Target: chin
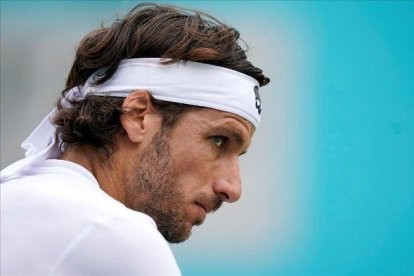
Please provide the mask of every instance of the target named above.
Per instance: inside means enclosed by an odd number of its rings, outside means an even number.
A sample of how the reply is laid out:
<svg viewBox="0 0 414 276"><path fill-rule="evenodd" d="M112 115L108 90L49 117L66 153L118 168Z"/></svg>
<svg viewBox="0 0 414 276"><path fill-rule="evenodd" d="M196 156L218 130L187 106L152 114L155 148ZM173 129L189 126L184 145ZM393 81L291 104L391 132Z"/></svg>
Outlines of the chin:
<svg viewBox="0 0 414 276"><path fill-rule="evenodd" d="M192 233L191 228L187 230L187 228L183 233L182 231L179 235L169 236L163 235L166 240L170 243L180 243L185 241L189 239Z"/></svg>
<svg viewBox="0 0 414 276"><path fill-rule="evenodd" d="M172 221L169 221L168 225L162 224L157 224L158 228L158 229L165 239L167 241L170 243L180 243L185 241L191 237L192 231L193 223L187 220L181 220L181 222L177 221L176 220L174 224ZM169 226L167 227L164 226Z"/></svg>
<svg viewBox="0 0 414 276"><path fill-rule="evenodd" d="M194 223L194 226L200 226L202 223L203 225L204 219L198 219L200 220L196 220Z"/></svg>

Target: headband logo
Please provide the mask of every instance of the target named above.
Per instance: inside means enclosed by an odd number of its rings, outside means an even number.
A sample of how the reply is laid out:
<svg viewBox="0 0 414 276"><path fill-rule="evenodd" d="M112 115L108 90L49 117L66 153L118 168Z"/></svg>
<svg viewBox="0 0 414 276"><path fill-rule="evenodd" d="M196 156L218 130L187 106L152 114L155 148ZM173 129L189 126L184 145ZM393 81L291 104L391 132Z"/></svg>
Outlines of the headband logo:
<svg viewBox="0 0 414 276"><path fill-rule="evenodd" d="M255 105L259 115L261 114L261 108L262 110L260 97L259 93L258 86L254 86L255 100Z"/></svg>

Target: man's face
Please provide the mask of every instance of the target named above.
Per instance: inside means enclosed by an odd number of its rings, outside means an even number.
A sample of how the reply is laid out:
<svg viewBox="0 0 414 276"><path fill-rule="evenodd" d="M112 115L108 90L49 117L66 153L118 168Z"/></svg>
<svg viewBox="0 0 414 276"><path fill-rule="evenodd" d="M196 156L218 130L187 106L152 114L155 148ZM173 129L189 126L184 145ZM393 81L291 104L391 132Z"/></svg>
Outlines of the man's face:
<svg viewBox="0 0 414 276"><path fill-rule="evenodd" d="M183 116L171 130L161 130L153 137L152 141L141 156L134 173L136 174L135 182L132 187L128 187L127 196L127 206L133 209L147 214L153 218L157 224L158 229L169 242L182 242L190 236L192 227L203 222L207 213L217 210L223 201L233 202L239 199L241 194L241 183L239 169L239 156L245 152L250 144L253 133L253 127L245 120L235 115L225 112L205 108L187 112Z"/></svg>

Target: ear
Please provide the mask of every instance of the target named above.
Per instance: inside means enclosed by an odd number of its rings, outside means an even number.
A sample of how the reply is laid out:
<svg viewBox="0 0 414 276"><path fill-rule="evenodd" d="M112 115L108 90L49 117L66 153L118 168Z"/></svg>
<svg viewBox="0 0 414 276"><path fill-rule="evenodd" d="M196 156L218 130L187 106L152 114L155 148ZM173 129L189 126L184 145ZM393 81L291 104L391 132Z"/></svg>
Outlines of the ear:
<svg viewBox="0 0 414 276"><path fill-rule="evenodd" d="M120 118L120 121L130 141L135 143L139 143L143 141L146 135L151 135L156 125L157 127L160 120L160 116L154 112L152 105L151 98L150 94L146 91L139 90L131 93L126 97L122 106L122 110L123 112Z"/></svg>

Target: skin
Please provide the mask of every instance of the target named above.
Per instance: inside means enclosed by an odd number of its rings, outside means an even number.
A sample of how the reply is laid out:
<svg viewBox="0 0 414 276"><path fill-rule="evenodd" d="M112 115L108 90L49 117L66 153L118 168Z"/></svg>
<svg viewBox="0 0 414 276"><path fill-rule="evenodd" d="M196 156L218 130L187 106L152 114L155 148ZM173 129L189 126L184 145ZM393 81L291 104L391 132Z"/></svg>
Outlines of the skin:
<svg viewBox="0 0 414 276"><path fill-rule="evenodd" d="M218 209L222 202L233 203L241 197L241 182L239 168L239 157L247 151L255 129L248 121L234 114L207 108L192 110L184 114L171 130L161 129L161 117L152 107L149 94L144 91L134 91L124 100L123 109L129 112L121 116L120 120L125 132L117 138L114 152L107 162L100 161L94 150L86 147L69 149L62 154L61 159L72 161L85 167L95 176L101 188L109 195L129 208L146 213L154 218L160 231L169 242L180 242L189 238L193 225L200 225L209 213Z"/></svg>

